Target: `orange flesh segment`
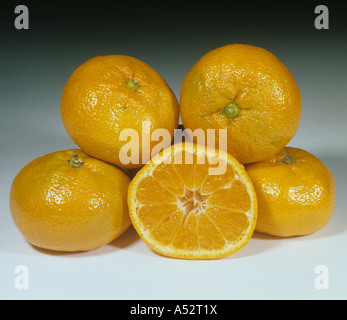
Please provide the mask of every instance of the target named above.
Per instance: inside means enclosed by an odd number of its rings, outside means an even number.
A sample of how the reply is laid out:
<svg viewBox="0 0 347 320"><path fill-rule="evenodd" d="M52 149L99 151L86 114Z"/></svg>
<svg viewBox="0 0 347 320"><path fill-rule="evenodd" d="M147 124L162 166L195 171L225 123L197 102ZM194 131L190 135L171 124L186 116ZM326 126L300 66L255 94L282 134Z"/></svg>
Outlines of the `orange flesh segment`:
<svg viewBox="0 0 347 320"><path fill-rule="evenodd" d="M179 249L188 250L195 250L199 249L198 237L197 230L197 216L193 213L191 213L183 219L183 223L180 226L171 245L175 248Z"/></svg>
<svg viewBox="0 0 347 320"><path fill-rule="evenodd" d="M152 175L154 179L158 182L166 189L172 193L176 195L183 195L184 193L184 186L180 178L174 169L172 165L167 165L163 163L160 163L156 168L156 170L154 170Z"/></svg>
<svg viewBox="0 0 347 320"><path fill-rule="evenodd" d="M142 220L143 226L147 229L152 230L154 229L163 222L168 220L166 219L169 217L175 214L178 208L177 205L171 204L161 205L163 204L156 204L152 205L145 205L141 207L138 208L138 215L141 220ZM181 213L178 214L181 215Z"/></svg>
<svg viewBox="0 0 347 320"><path fill-rule="evenodd" d="M192 153L189 152L185 153L180 152L175 154L173 162L173 166L179 177L185 187L191 190L193 190L195 185L195 162ZM194 160L189 160L192 159Z"/></svg>
<svg viewBox="0 0 347 320"><path fill-rule="evenodd" d="M205 214L201 214L199 218L199 230L198 228L199 235L199 244L201 249L206 249L206 250L222 248L226 243L225 239L221 233L211 219Z"/></svg>
<svg viewBox="0 0 347 320"><path fill-rule="evenodd" d="M225 173L221 175L211 175L207 176L202 186L202 192L207 194L217 190L224 187L230 183L235 179L235 171L230 168L229 164Z"/></svg>
<svg viewBox="0 0 347 320"><path fill-rule="evenodd" d="M229 242L233 242L237 240L241 236L243 231L247 228L248 224L248 220L246 215L242 213L238 212L233 212L233 211L221 208L208 208L206 214L215 225L221 233L225 240Z"/></svg>
<svg viewBox="0 0 347 320"><path fill-rule="evenodd" d="M167 203L173 203L177 202L177 197L166 189L159 183L150 176L146 176L139 184L138 189L136 195L139 202L143 204L151 204L156 203L160 204Z"/></svg>
<svg viewBox="0 0 347 320"><path fill-rule="evenodd" d="M183 217L182 213L176 211L166 216L156 227L151 230L151 234L155 240L159 241L160 242L164 245L170 245L172 242L180 226Z"/></svg>
<svg viewBox="0 0 347 320"><path fill-rule="evenodd" d="M212 192L210 197L207 202L210 207L218 207L238 211L243 212L247 212L250 208L251 204L251 200L247 191L246 187L238 180L234 180L230 188L223 189L219 189L214 192Z"/></svg>

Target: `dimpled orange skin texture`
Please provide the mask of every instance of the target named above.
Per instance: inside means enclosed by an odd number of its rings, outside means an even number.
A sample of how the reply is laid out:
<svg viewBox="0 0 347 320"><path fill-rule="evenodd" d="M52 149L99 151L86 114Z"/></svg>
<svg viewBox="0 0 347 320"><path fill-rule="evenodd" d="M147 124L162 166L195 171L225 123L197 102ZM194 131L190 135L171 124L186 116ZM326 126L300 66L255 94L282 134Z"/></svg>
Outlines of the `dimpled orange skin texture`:
<svg viewBox="0 0 347 320"><path fill-rule="evenodd" d="M315 156L304 150L296 148L286 147L281 152L265 161L253 164L247 165L246 170L253 183L257 195L258 203L258 218L256 226L257 231L283 237L302 235L309 234L319 230L325 226L332 216L335 204L336 194L336 188L333 175L325 165ZM288 155L295 161L291 164L282 163L282 159Z"/></svg>
<svg viewBox="0 0 347 320"><path fill-rule="evenodd" d="M142 121L146 121L145 128L146 132L152 132L157 129L162 128L168 130L173 138L174 130L178 125L179 109L177 99L163 78L147 64L133 57L118 55L96 57L87 61L75 70L69 79L64 89L61 102L61 115L67 132L77 145L89 155L122 167L130 168L137 168L149 160L148 157L142 161ZM138 133L139 141L139 160L134 163L127 163L118 156L122 147L129 142L131 138L123 137L124 141L120 141L120 134L123 129L134 129ZM134 148L138 148L138 142L133 138ZM151 151L157 142L152 142L149 147Z"/></svg>
<svg viewBox="0 0 347 320"><path fill-rule="evenodd" d="M301 97L297 84L287 68L272 54L264 49L248 45L234 44L215 49L202 57L187 74L181 87L180 106L181 117L184 127L193 130L200 128L205 129L227 129L227 142L228 152L242 163L251 163L263 160L283 149L293 137L298 129L301 113ZM231 120L222 112L231 102L235 102L240 110L240 114Z"/></svg>
<svg viewBox="0 0 347 320"><path fill-rule="evenodd" d="M109 243L125 231L131 223L126 202L127 196L127 190L130 180L122 171L114 166L90 157L80 150L66 150L49 154L36 159L23 168L14 179L10 194L10 208L13 219L19 230L30 243L41 248L59 251L85 251L94 249ZM77 155L79 160L85 164L76 169L67 161L73 159L73 155Z"/></svg>

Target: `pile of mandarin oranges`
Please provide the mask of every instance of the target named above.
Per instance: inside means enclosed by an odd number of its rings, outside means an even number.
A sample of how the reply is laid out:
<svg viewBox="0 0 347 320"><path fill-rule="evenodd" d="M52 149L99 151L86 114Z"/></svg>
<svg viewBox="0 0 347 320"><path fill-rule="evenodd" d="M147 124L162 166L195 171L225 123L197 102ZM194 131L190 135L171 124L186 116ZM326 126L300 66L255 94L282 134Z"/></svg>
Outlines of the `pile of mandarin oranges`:
<svg viewBox="0 0 347 320"><path fill-rule="evenodd" d="M54 152L37 158L22 169L14 179L10 193L10 209L14 222L27 241L35 246L49 250L72 252L92 250L105 245L116 239L132 225L145 243L157 253L167 257L186 259L216 259L225 257L243 248L249 241L255 231L279 237L303 236L318 231L328 223L334 210L336 191L333 175L319 159L305 150L288 146L299 128L302 105L299 88L289 70L272 54L264 49L248 45L234 44L215 49L206 54L192 67L183 80L179 102L162 76L147 64L133 57L121 55L97 56L79 66L70 76L62 93L61 115L66 131L78 148ZM180 120L189 137L178 143L173 142ZM203 133L209 143L201 144L196 137L197 132ZM164 139L154 135L164 130L170 139ZM153 133L151 140L144 139L148 133Z"/></svg>

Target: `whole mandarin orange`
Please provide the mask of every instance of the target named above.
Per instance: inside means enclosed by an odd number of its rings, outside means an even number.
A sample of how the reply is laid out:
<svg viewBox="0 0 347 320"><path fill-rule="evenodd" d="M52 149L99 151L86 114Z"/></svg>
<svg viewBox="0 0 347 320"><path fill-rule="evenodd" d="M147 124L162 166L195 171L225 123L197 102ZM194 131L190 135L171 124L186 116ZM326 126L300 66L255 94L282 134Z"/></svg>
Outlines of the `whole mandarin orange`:
<svg viewBox="0 0 347 320"><path fill-rule="evenodd" d="M211 51L202 57L190 70L183 81L180 98L180 109L182 122L185 128L193 130L202 128L205 132L209 129L227 129L227 148L229 153L242 163L249 163L261 161L278 152L285 147L295 134L299 125L301 114L301 97L297 84L288 69L272 54L264 49L249 45L235 44L221 47ZM217 135L217 146L219 141Z"/></svg>
<svg viewBox="0 0 347 320"><path fill-rule="evenodd" d="M89 60L77 68L68 80L63 92L61 102L61 116L67 132L77 145L88 154L99 159L127 168L138 168L148 161L154 147L158 142L143 139L143 132L150 135L155 129L164 129L168 131L173 139L175 129L178 125L179 109L177 99L163 78L152 68L147 64L135 58L121 55L109 55L107 56L99 56ZM120 155L122 147L130 143L131 152L139 153L134 161L124 161ZM126 136L120 136L124 129L133 130L137 133L137 138L131 141ZM124 153L130 152L127 148Z"/></svg>
<svg viewBox="0 0 347 320"><path fill-rule="evenodd" d="M94 249L107 244L115 239L125 231L131 224L127 203L127 191L130 180L124 172L112 165L88 156L80 150L66 150L52 153L38 158L24 167L15 178L12 185L10 195L10 208L13 220L21 233L32 244L41 248L59 251L85 251Z"/></svg>
<svg viewBox="0 0 347 320"><path fill-rule="evenodd" d="M316 157L310 153L304 150L296 148L286 147L277 154L264 161L247 165L246 170L253 183L257 195L258 203L258 218L256 226L256 230L263 233L284 237L309 234L319 230L327 224L333 214L336 196L336 188L333 175L325 165Z"/></svg>

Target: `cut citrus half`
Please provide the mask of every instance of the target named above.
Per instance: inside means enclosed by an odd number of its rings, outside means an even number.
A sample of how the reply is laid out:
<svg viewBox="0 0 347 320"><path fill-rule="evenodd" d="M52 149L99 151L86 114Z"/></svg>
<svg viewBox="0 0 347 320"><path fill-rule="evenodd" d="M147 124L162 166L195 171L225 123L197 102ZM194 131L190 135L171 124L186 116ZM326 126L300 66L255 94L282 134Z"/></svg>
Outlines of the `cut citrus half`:
<svg viewBox="0 0 347 320"><path fill-rule="evenodd" d="M158 154L140 170L130 184L128 194L128 202L131 219L136 230L145 243L159 254L170 257L188 259L215 259L224 257L237 251L246 245L252 236L255 226L257 215L257 202L253 185L244 168L236 159L227 153L192 143L175 144Z"/></svg>

